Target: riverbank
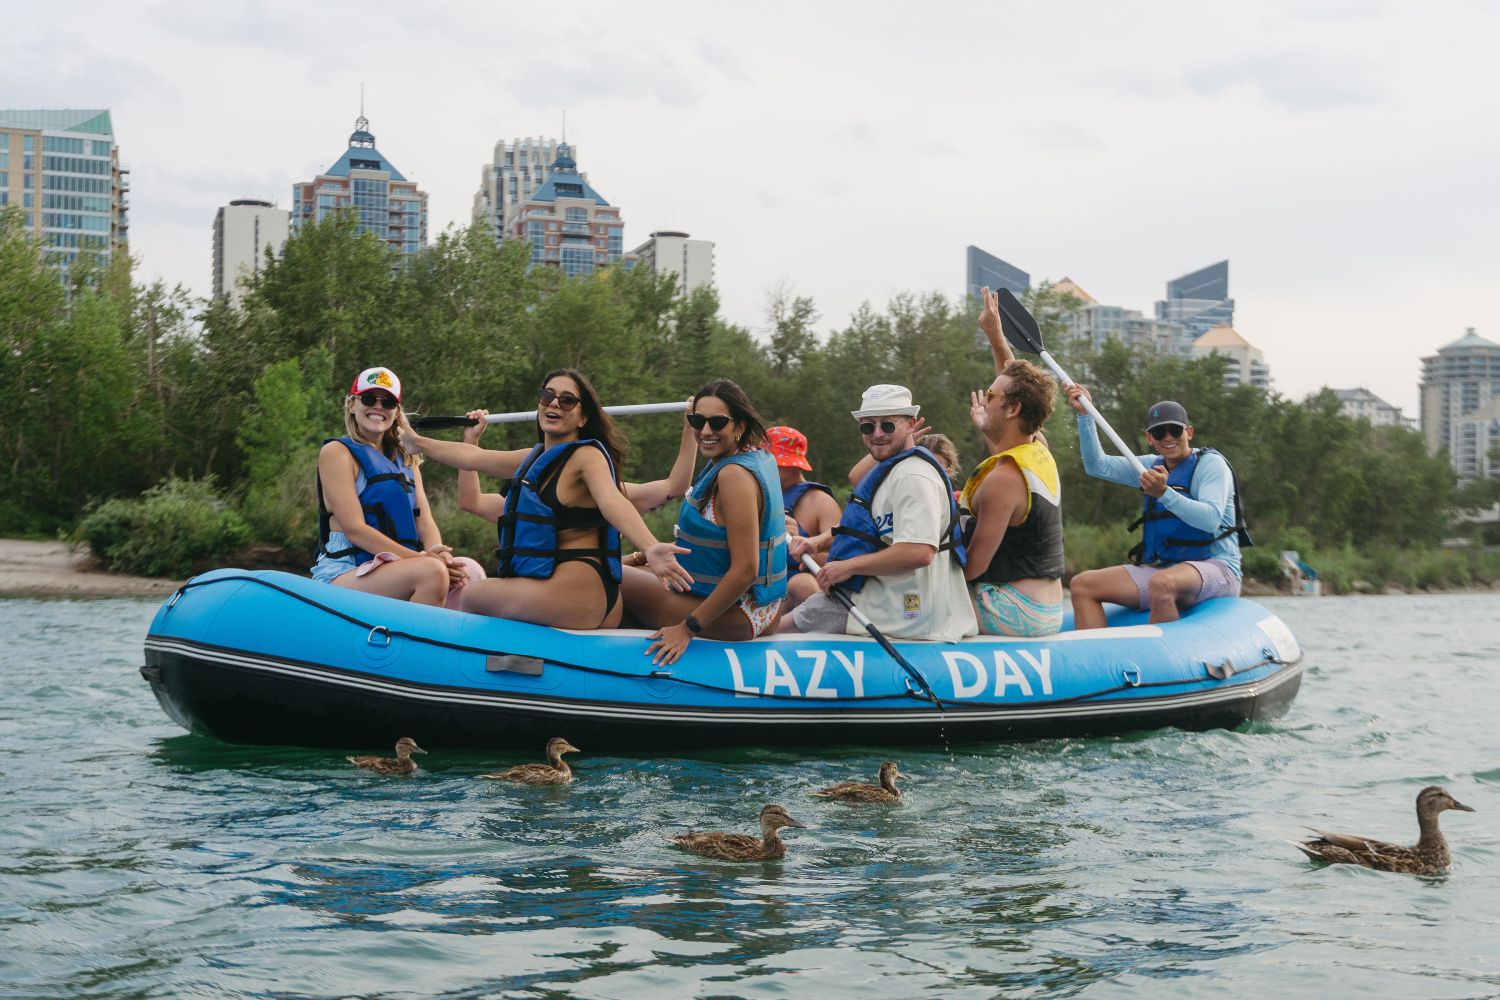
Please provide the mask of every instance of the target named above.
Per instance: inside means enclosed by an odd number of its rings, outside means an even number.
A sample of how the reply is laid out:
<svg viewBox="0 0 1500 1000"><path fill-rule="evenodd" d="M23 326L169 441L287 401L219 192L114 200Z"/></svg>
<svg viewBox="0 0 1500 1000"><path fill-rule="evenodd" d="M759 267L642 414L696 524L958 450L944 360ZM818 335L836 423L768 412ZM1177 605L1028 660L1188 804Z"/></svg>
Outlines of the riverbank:
<svg viewBox="0 0 1500 1000"><path fill-rule="evenodd" d="M73 547L63 542L0 539L0 597L105 597L162 596L170 594L181 581L129 576L99 569L97 561L85 547Z"/></svg>

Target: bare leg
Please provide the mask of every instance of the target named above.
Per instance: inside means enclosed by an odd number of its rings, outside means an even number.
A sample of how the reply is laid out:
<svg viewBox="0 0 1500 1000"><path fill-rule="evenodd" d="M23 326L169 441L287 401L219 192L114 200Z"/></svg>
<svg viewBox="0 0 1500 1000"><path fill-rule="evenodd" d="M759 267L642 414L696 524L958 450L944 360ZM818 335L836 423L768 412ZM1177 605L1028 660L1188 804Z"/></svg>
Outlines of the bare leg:
<svg viewBox="0 0 1500 1000"><path fill-rule="evenodd" d="M577 560L557 564L550 579L512 578L490 578L469 583L462 588L462 610L471 613L562 628L585 630L619 625L621 611L619 601L606 617L604 588L594 568Z"/></svg>
<svg viewBox="0 0 1500 1000"><path fill-rule="evenodd" d="M1185 563L1173 566L1153 575L1148 582L1147 589L1150 606L1149 622L1155 624L1176 621L1179 617L1179 608L1183 602L1191 603L1201 591L1203 583L1202 576L1195 567Z"/></svg>
<svg viewBox="0 0 1500 1000"><path fill-rule="evenodd" d="M442 606L449 588L449 577L445 564L438 559L426 555L385 563L362 576L351 570L330 582L336 586L431 606Z"/></svg>
<svg viewBox="0 0 1500 1000"><path fill-rule="evenodd" d="M788 581L787 592L782 604L781 611L782 616L788 615L799 605L818 590L816 577L810 573L803 572L790 577Z"/></svg>
<svg viewBox="0 0 1500 1000"><path fill-rule="evenodd" d="M698 595L677 593L666 590L651 572L635 567L625 567L621 587L623 599L631 614L645 627L654 630L665 626L679 624L702 603L703 598ZM753 637L750 623L738 607L731 607L713 621L704 625L701 637L730 641L747 641Z"/></svg>
<svg viewBox="0 0 1500 1000"><path fill-rule="evenodd" d="M1107 602L1132 607L1139 607L1139 589L1124 567L1118 566L1087 571L1073 576L1069 587L1074 614L1074 630L1102 628L1107 624L1103 604Z"/></svg>

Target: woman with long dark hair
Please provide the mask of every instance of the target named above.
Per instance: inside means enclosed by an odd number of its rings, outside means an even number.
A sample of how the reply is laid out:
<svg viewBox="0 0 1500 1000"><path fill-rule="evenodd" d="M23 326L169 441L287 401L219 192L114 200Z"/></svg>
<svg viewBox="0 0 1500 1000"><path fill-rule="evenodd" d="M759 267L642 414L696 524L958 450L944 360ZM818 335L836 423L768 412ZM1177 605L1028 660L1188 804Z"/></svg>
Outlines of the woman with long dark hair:
<svg viewBox="0 0 1500 1000"><path fill-rule="evenodd" d="M494 451L461 442L440 441L418 435L403 420L400 440L408 450L462 470L471 470L511 481L498 522L497 577L470 584L463 593L463 611L572 629L610 628L620 624L620 535L642 551L659 587L686 589L692 581L673 556L686 550L654 538L628 496L617 471L625 453L622 440L588 378L574 369L557 369L547 375L538 393L537 444L529 449Z"/></svg>
<svg viewBox="0 0 1500 1000"><path fill-rule="evenodd" d="M397 429L402 418L400 379L388 369L378 366L359 373L343 402L346 435L326 441L318 457L319 546L312 578L334 585L428 605L442 605L473 577L483 578L483 570L470 559L454 559L431 515L419 467L420 459L402 447Z"/></svg>
<svg viewBox="0 0 1500 1000"><path fill-rule="evenodd" d="M679 561L694 579L687 593L664 591L643 571L627 565L621 586L628 611L643 625L657 630L647 651L654 663L673 664L696 635L725 640L748 640L774 628L786 587L787 563L782 493L775 460L760 446L766 431L749 398L735 382L722 378L711 381L694 395L687 419L696 434L699 451L710 463L694 482L679 511L675 539L688 550Z"/></svg>

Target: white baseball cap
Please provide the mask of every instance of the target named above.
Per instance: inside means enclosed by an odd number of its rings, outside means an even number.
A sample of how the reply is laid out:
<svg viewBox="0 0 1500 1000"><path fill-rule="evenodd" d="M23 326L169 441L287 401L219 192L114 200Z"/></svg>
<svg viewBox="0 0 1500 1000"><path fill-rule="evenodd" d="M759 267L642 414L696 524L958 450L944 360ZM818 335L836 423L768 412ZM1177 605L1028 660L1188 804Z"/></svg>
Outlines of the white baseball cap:
<svg viewBox="0 0 1500 1000"><path fill-rule="evenodd" d="M382 390L390 393L399 404L401 397L401 384L399 378L389 369L382 367L373 367L363 371L355 378L350 391L352 396L368 390Z"/></svg>

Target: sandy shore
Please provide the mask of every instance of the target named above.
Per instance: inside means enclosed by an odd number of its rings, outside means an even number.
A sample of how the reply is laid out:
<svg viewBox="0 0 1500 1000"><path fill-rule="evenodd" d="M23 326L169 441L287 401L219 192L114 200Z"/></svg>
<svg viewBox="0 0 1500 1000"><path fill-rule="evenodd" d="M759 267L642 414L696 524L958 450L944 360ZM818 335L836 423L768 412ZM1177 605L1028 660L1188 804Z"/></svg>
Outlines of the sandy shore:
<svg viewBox="0 0 1500 1000"><path fill-rule="evenodd" d="M97 570L86 548L74 549L65 543L0 539L0 597L77 597L166 596L179 585L180 581L136 577Z"/></svg>

